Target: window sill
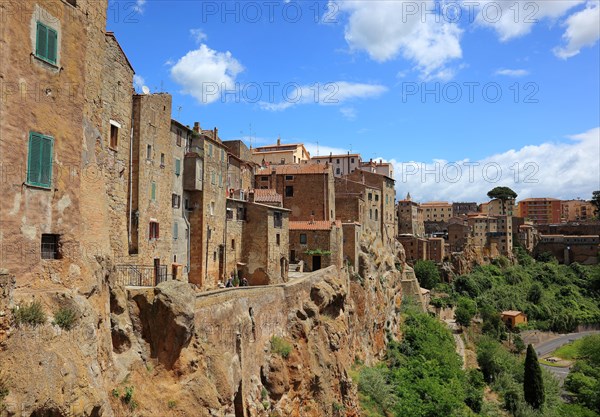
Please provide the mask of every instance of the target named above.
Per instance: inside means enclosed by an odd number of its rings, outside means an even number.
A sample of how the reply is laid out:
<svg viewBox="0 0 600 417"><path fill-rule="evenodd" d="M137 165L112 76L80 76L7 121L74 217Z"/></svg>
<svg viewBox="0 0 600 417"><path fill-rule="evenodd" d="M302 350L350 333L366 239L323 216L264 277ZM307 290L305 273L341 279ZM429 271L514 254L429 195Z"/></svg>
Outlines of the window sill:
<svg viewBox="0 0 600 417"><path fill-rule="evenodd" d="M23 184L29 188L30 188L48 191L52 191L52 186L46 186L33 184L26 182Z"/></svg>
<svg viewBox="0 0 600 417"><path fill-rule="evenodd" d="M108 146L108 149L111 151L116 153L117 151L118 153L118 149L114 147L110 146Z"/></svg>
<svg viewBox="0 0 600 417"><path fill-rule="evenodd" d="M56 63L52 63L52 62L42 57L37 55L34 53L32 53L32 55L36 61L37 61L59 72L60 68Z"/></svg>

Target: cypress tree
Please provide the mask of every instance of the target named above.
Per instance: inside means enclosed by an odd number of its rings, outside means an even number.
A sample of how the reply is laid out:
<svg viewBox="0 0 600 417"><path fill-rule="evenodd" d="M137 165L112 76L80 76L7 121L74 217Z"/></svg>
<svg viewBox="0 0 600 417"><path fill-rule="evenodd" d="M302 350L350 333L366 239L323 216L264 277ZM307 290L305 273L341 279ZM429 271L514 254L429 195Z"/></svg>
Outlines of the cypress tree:
<svg viewBox="0 0 600 417"><path fill-rule="evenodd" d="M527 403L535 409L540 409L545 401L545 397L542 374L537 355L532 345L528 344L524 368L524 398Z"/></svg>

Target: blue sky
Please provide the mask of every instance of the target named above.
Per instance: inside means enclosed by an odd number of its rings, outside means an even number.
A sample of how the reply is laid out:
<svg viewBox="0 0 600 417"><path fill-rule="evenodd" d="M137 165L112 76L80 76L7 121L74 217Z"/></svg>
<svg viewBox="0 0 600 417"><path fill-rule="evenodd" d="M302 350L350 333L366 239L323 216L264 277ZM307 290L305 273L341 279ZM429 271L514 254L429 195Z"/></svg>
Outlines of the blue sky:
<svg viewBox="0 0 600 417"><path fill-rule="evenodd" d="M410 192L416 199L485 200L485 192L497 185L511 186L521 197L552 196L563 198L589 198L593 190L600 188L600 53L600 7L598 1L432 1L247 1L111 1L107 29L114 31L137 72L136 88L146 85L152 90L173 93L173 117L189 125L198 120L205 129L217 126L223 139L252 137L255 146L273 143L280 134L283 142L306 142L312 154L322 154L350 150L361 153L364 159L380 157L395 163L398 195ZM476 164L469 179L467 161Z"/></svg>

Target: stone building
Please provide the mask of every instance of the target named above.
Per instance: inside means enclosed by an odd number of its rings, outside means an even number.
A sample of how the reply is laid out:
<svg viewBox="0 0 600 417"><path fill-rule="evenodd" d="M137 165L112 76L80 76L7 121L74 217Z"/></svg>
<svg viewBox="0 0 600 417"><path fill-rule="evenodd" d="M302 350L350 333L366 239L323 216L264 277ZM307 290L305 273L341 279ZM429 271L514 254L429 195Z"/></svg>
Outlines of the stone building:
<svg viewBox="0 0 600 417"><path fill-rule="evenodd" d="M224 281L226 272L224 267L225 251L224 240L226 239L225 228L226 224L227 166L227 149L218 136L218 130L202 130L198 122L194 124L192 139L184 163L184 190L189 192L188 212L191 230L190 241L190 255L191 261L188 277L189 281L204 289L216 288L219 281Z"/></svg>
<svg viewBox="0 0 600 417"><path fill-rule="evenodd" d="M561 203L561 222L571 222L593 220L595 217L595 212L596 208L591 202L583 200L562 200Z"/></svg>
<svg viewBox="0 0 600 417"><path fill-rule="evenodd" d="M283 207L283 199L281 195L277 191L273 189L255 189L250 191L249 197L249 201L279 207Z"/></svg>
<svg viewBox="0 0 600 417"><path fill-rule="evenodd" d="M344 261L349 263L352 266L356 268L360 249L360 239L362 232L362 225L357 222L349 222L347 223L342 223L343 237L343 255Z"/></svg>
<svg viewBox="0 0 600 417"><path fill-rule="evenodd" d="M0 160L2 171L0 213L0 263L17 277L17 286L42 285L52 275L52 285L77 286L84 282L89 271L88 261L98 255L127 255L126 218L116 218L113 214L124 209L127 201L128 167L123 162L128 149L133 71L113 36L106 33L106 1L81 0L77 2L38 1L18 3L18 16L10 19L11 25L0 25L0 70L3 94L0 111ZM111 120L123 128L113 136L124 141L123 150L116 153L110 149ZM2 5L5 18L10 18L10 4ZM119 228L113 236L108 229L114 226ZM98 105L105 99L106 109ZM104 73L111 70L110 78Z"/></svg>
<svg viewBox="0 0 600 417"><path fill-rule="evenodd" d="M427 259L437 263L443 263L445 256L445 239L441 238L427 238Z"/></svg>
<svg viewBox="0 0 600 417"><path fill-rule="evenodd" d="M395 188L395 180L388 176L363 170L357 170L342 178L364 184L370 187L377 189L380 193L380 197L373 197L379 199L379 201L375 201L379 206L374 213L374 217L377 221L381 217L381 231L382 241L386 244L393 244L397 233L396 205L395 200L396 195ZM367 206L369 203L369 199L367 195Z"/></svg>
<svg viewBox="0 0 600 417"><path fill-rule="evenodd" d="M486 215L493 216L498 216L507 215L512 216L517 214L517 206L515 206L515 200L511 198L506 200L493 199L488 202L479 205L479 212Z"/></svg>
<svg viewBox="0 0 600 417"><path fill-rule="evenodd" d="M432 202L420 203L423 210L424 217L424 221L443 222L447 222L450 218L454 216L452 209L452 203L444 202L434 201Z"/></svg>
<svg viewBox="0 0 600 417"><path fill-rule="evenodd" d="M281 144L281 141L278 137L276 145L271 145L259 147L252 149L252 161L262 166L271 165L281 165L307 163L310 159L310 154L306 149L303 144Z"/></svg>
<svg viewBox="0 0 600 417"><path fill-rule="evenodd" d="M408 193L405 200L399 200L397 204L398 230L398 235L407 234L422 237L426 236L425 235L423 210L419 204L413 201Z"/></svg>
<svg viewBox="0 0 600 417"><path fill-rule="evenodd" d="M367 162L362 162L359 167L361 170L385 176L393 179L394 175L393 164L384 162L382 160L374 161L371 159Z"/></svg>
<svg viewBox="0 0 600 417"><path fill-rule="evenodd" d="M362 161L360 154L352 154L349 152L346 154L333 155L331 152L329 156L312 156L309 163L323 164L327 163L332 166L334 177L340 177L348 174L359 168Z"/></svg>
<svg viewBox="0 0 600 417"><path fill-rule="evenodd" d="M299 165L274 165L268 168L259 169L256 174L256 187L262 189L273 189L282 196L282 206L291 210L290 221L317 220L333 221L336 217L334 181L331 166L318 164L301 164Z"/></svg>
<svg viewBox="0 0 600 417"><path fill-rule="evenodd" d="M289 234L290 262L295 263L299 261L303 261L307 271L315 271L333 265L341 269L343 258L343 236L342 223L339 221L290 221L289 226Z"/></svg>
<svg viewBox="0 0 600 417"><path fill-rule="evenodd" d="M475 202L452 202L452 212L453 216L466 216L470 213L474 213L478 211L478 204Z"/></svg>
<svg viewBox="0 0 600 417"><path fill-rule="evenodd" d="M153 266L162 279L166 279L166 274L171 272L173 263L172 252L174 236L173 221L173 189L175 181L180 181L181 173L176 174L176 162L173 154L183 154L183 150L174 143L171 133L171 96L167 94L153 94L149 95L134 95L133 100L133 117L132 186L131 214L132 218L132 244L130 250L130 263L144 267Z"/></svg>
<svg viewBox="0 0 600 417"><path fill-rule="evenodd" d="M419 260L426 260L428 257L428 241L427 239L411 235L399 235L397 239L402 245L405 251L406 261L412 265Z"/></svg>
<svg viewBox="0 0 600 417"><path fill-rule="evenodd" d="M361 224L365 230L370 230L377 234L381 232L381 223L380 208L381 192L377 188L371 187L361 182L354 181L346 178L335 178L335 193L336 217L344 223L357 222Z"/></svg>
<svg viewBox="0 0 600 417"><path fill-rule="evenodd" d="M465 220L456 221L452 221L452 218L448 225L448 238L449 250L452 252L461 252L467 245L471 243L470 239L471 233L469 226Z"/></svg>
<svg viewBox="0 0 600 417"><path fill-rule="evenodd" d="M545 252L551 253L560 263L569 264L576 262L583 264L598 264L598 254L600 250L600 236L596 235L574 235L570 236L566 235L542 235L534 250L534 255L538 255Z"/></svg>

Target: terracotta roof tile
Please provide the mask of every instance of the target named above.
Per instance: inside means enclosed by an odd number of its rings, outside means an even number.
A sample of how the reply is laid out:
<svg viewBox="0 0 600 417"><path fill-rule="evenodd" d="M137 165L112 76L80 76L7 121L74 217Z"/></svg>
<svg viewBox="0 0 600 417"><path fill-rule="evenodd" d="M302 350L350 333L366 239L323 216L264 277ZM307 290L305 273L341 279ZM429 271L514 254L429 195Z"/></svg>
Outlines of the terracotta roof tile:
<svg viewBox="0 0 600 417"><path fill-rule="evenodd" d="M341 221L337 220L333 222L329 221L289 221L289 230L331 230L333 226L341 227Z"/></svg>
<svg viewBox="0 0 600 417"><path fill-rule="evenodd" d="M273 165L266 168L262 168L258 170L256 175L270 175L274 169L277 175L290 175L313 174L320 174L327 173L329 167L325 165L319 164L297 164L295 165Z"/></svg>
<svg viewBox="0 0 600 417"><path fill-rule="evenodd" d="M259 202L282 203L282 194L277 193L275 189L255 189L252 191L254 194L254 201Z"/></svg>

